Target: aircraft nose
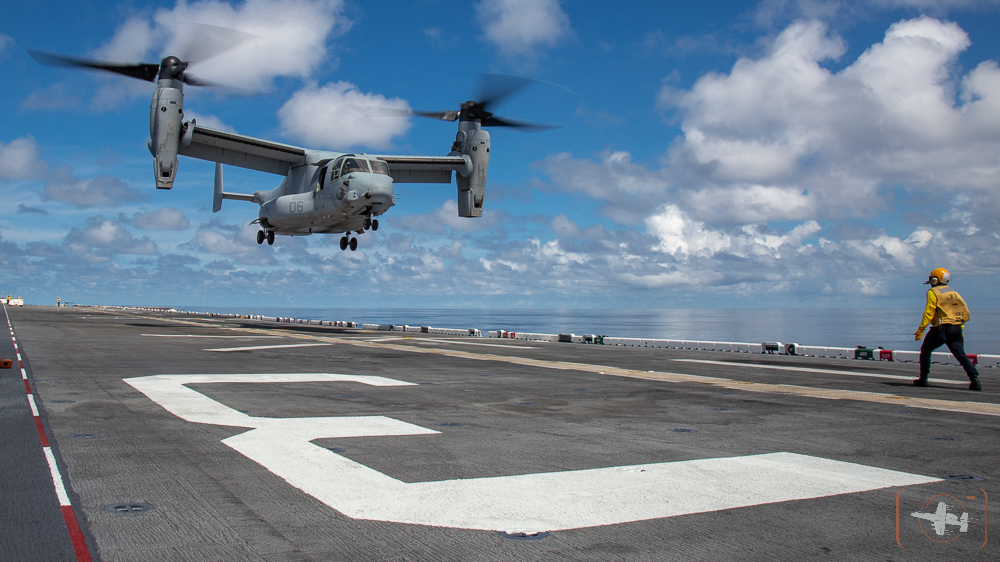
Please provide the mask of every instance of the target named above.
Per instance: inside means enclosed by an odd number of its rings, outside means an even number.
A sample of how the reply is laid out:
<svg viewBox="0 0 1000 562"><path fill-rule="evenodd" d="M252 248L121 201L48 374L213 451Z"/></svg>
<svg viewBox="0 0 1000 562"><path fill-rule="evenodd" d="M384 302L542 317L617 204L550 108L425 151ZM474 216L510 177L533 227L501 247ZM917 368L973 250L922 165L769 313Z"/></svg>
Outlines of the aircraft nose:
<svg viewBox="0 0 1000 562"><path fill-rule="evenodd" d="M383 176L375 176L366 179L365 183L361 186L360 195L366 199L376 199L380 200L387 199L391 199L393 192L392 182L390 178Z"/></svg>

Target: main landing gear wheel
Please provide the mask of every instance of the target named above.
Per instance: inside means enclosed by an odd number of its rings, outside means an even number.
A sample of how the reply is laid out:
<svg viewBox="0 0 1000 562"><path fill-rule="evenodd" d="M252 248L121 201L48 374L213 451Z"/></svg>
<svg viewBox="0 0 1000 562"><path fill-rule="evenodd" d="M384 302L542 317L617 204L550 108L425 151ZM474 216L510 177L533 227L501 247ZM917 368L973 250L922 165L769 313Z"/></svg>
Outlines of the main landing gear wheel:
<svg viewBox="0 0 1000 562"><path fill-rule="evenodd" d="M378 230L379 225L379 221L376 219L372 219L371 224L371 230L376 231Z"/></svg>
<svg viewBox="0 0 1000 562"><path fill-rule="evenodd" d="M342 251L347 249L349 241L347 236L345 236L341 238L340 243L340 248Z"/></svg>
<svg viewBox="0 0 1000 562"><path fill-rule="evenodd" d="M363 229L366 230L370 229L372 226L372 222L371 218L365 218L363 224Z"/></svg>
<svg viewBox="0 0 1000 562"><path fill-rule="evenodd" d="M263 230L259 230L256 237L257 242L259 245L264 243L265 238L265 234Z"/></svg>
<svg viewBox="0 0 1000 562"><path fill-rule="evenodd" d="M268 231L266 234L266 238L268 245L273 245L275 237L275 235L273 231Z"/></svg>
<svg viewBox="0 0 1000 562"><path fill-rule="evenodd" d="M352 238L349 243L350 249L351 251L355 251L358 247L358 243L357 238Z"/></svg>

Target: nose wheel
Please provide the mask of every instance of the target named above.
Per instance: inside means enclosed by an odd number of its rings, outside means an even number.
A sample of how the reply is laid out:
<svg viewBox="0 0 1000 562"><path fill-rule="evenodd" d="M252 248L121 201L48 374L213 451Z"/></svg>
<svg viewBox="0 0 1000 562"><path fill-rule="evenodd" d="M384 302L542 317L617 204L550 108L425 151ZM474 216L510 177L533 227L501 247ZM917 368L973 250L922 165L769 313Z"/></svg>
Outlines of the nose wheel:
<svg viewBox="0 0 1000 562"><path fill-rule="evenodd" d="M257 234L257 243L262 244L266 240L269 245L273 245L275 237L274 231L269 231L259 230Z"/></svg>

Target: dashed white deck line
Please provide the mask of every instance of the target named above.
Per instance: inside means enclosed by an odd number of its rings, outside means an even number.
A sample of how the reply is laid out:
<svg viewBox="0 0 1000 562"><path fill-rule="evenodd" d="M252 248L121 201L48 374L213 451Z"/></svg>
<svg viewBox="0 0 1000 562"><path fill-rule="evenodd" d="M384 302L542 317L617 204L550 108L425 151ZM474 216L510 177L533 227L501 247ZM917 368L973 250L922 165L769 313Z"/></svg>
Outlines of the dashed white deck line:
<svg viewBox="0 0 1000 562"><path fill-rule="evenodd" d="M70 501L60 472L52 451L50 447L43 447L43 451L50 469L50 473L59 502L61 507L70 506L72 505Z"/></svg>
<svg viewBox="0 0 1000 562"><path fill-rule="evenodd" d="M204 349L204 351L223 352L248 351L273 349L310 347L323 346L327 346L334 345L331 343L309 343L305 344L289 344L279 345L257 346L236 347L228 348L224 348Z"/></svg>
<svg viewBox="0 0 1000 562"><path fill-rule="evenodd" d="M412 343L426 343L430 342L451 344L460 345L465 345L508 348L523 349L536 349L532 346L513 345L505 344L495 344L489 343L469 342L450 340L423 338L414 338L408 341Z"/></svg>
<svg viewBox="0 0 1000 562"><path fill-rule="evenodd" d="M94 315L89 316L77 316L77 318L87 319L91 318L108 319L135 319L135 317L127 316L126 317L120 316L116 316Z"/></svg>
<svg viewBox="0 0 1000 562"><path fill-rule="evenodd" d="M671 361L694 363L744 367L751 368L770 369L803 372L843 375L849 376L879 378L910 381L917 377L913 376L904 376L870 372L852 371L786 366L779 366L738 362L691 359L674 359ZM928 381L942 384L963 385L968 385L968 381L958 381L950 379L941 379L933 378Z"/></svg>
<svg viewBox="0 0 1000 562"><path fill-rule="evenodd" d="M399 336L377 338L365 337L356 337L346 336L342 339L356 341L361 341L373 343L392 341L396 341L401 340L406 338Z"/></svg>
<svg viewBox="0 0 1000 562"><path fill-rule="evenodd" d="M535 347L529 346L472 342L450 340L429 338L418 338L407 336L389 336L380 338L348 337L339 336L338 338L347 340L360 341L371 343L378 343L394 341L417 344L432 343L442 343L460 345L465 345L522 349L535 349Z"/></svg>
<svg viewBox="0 0 1000 562"><path fill-rule="evenodd" d="M323 503L351 518L446 527L491 530L549 531L614 524L842 494L941 481L936 478L787 452L509 476L405 483L312 443L325 438L412 435L434 436L440 432L383 416L295 418L259 418L240 413L184 385L197 383L252 382L262 383L348 381L376 386L410 386L414 384L381 377L329 374L163 375L124 379L127 383L170 412L190 422L252 428L221 441Z"/></svg>
<svg viewBox="0 0 1000 562"><path fill-rule="evenodd" d="M284 336L264 335L245 335L241 336L227 335L207 335L185 334L140 334L141 336L152 337L190 338L218 338L241 339L279 339Z"/></svg>

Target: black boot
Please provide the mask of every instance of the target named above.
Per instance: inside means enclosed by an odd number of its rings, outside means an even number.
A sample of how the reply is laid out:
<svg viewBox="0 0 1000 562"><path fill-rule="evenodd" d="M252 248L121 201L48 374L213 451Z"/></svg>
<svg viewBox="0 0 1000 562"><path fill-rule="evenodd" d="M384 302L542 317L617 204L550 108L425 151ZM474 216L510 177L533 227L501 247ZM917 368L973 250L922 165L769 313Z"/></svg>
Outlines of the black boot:
<svg viewBox="0 0 1000 562"><path fill-rule="evenodd" d="M975 377L970 379L969 390L974 391L980 391L982 390L980 382L978 378L979 377Z"/></svg>
<svg viewBox="0 0 1000 562"><path fill-rule="evenodd" d="M913 380L913 384L918 387L928 387L929 385L928 380L926 377L923 377Z"/></svg>

